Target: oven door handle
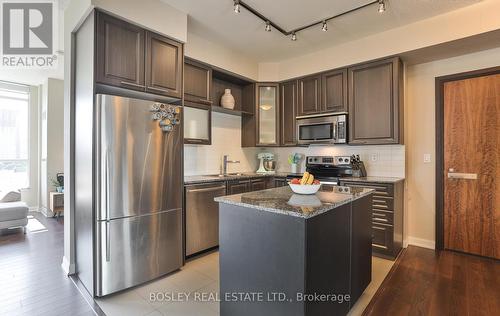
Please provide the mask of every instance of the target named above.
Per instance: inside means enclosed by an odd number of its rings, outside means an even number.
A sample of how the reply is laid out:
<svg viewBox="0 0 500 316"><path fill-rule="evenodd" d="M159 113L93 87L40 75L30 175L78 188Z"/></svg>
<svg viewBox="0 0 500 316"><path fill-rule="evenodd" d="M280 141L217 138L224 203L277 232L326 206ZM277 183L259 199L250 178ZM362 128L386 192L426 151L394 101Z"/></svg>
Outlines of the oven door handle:
<svg viewBox="0 0 500 316"><path fill-rule="evenodd" d="M320 181L321 184L334 185L338 185L338 182L324 181Z"/></svg>

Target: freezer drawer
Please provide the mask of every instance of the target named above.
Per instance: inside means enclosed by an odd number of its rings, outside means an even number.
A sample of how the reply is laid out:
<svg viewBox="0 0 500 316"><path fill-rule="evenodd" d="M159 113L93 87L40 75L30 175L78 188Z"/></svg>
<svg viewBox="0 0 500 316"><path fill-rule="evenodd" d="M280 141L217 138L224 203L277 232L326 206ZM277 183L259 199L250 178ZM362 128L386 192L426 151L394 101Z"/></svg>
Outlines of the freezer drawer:
<svg viewBox="0 0 500 316"><path fill-rule="evenodd" d="M104 296L151 280L180 268L183 262L182 251L182 209L177 209L159 213L97 222L97 233L96 290L96 296Z"/></svg>
<svg viewBox="0 0 500 316"><path fill-rule="evenodd" d="M186 255L188 256L193 254L218 245L219 241L218 237L219 231L219 205L214 200L215 197L222 196L226 194L226 187L224 183L214 183L216 184L186 186L185 192L186 200Z"/></svg>

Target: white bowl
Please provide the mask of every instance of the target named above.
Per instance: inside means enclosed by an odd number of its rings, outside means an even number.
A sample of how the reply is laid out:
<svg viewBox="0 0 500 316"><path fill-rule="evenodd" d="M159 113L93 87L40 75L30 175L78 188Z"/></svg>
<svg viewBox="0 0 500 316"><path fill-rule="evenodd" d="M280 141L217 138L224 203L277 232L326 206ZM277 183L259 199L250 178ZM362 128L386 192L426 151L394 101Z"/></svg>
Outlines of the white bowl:
<svg viewBox="0 0 500 316"><path fill-rule="evenodd" d="M294 193L301 194L314 194L320 189L321 185L322 184L318 184L304 185L288 183L291 189Z"/></svg>

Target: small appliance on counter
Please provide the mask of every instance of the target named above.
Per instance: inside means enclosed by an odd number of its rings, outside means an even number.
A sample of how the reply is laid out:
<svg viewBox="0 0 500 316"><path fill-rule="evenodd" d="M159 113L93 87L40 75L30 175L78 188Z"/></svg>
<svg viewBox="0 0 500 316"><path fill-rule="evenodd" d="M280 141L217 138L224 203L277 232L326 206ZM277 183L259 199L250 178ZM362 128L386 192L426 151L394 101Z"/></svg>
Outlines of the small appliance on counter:
<svg viewBox="0 0 500 316"><path fill-rule="evenodd" d="M256 173L267 174L274 174L275 172L276 166L276 162L274 159L274 154L266 152L262 152L257 155L257 157L260 161L259 168L256 172Z"/></svg>
<svg viewBox="0 0 500 316"><path fill-rule="evenodd" d="M360 176L366 176L366 171L363 164L357 155L354 160L349 156L308 156L306 159L306 171L310 173L324 185L331 185L336 186L339 182L339 178L346 177L352 177L357 172L354 170L359 170ZM290 180L297 176L288 174L287 179Z"/></svg>

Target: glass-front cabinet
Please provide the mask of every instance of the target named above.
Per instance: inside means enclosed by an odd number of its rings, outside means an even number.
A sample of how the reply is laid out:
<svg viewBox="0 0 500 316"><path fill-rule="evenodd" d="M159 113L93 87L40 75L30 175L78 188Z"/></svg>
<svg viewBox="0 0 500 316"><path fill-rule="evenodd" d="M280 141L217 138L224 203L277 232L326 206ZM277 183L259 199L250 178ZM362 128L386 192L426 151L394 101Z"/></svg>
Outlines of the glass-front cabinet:
<svg viewBox="0 0 500 316"><path fill-rule="evenodd" d="M191 102L186 102L184 109L184 144L198 144L211 145L211 110L209 106L198 105L196 104L191 104Z"/></svg>
<svg viewBox="0 0 500 316"><path fill-rule="evenodd" d="M263 83L256 85L257 103L256 109L257 119L257 146L279 146L279 117L278 96L279 84Z"/></svg>

